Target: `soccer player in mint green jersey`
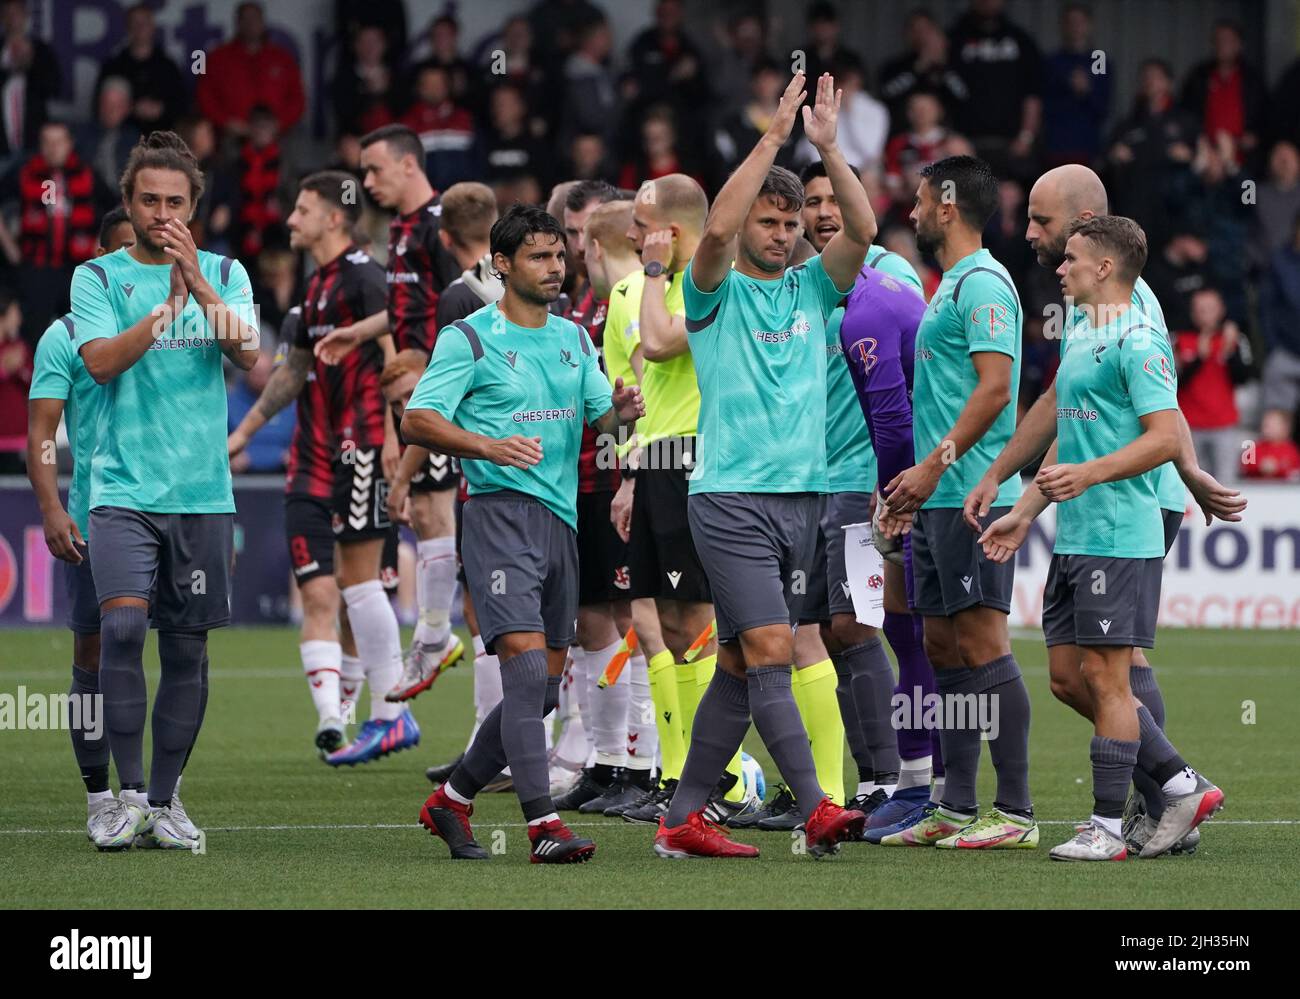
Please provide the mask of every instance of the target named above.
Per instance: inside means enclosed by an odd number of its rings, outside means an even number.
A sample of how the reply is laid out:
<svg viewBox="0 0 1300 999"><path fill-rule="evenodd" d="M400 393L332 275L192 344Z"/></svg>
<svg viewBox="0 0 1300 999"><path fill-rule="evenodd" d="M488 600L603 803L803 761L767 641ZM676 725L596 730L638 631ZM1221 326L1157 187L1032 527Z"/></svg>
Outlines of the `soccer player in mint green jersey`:
<svg viewBox="0 0 1300 999"><path fill-rule="evenodd" d="M504 297L439 332L431 361L406 406L400 427L406 441L463 459L470 494L463 511L463 555L466 575L484 644L501 660L502 700L485 719L459 766L421 808L420 823L447 842L455 859L487 859L487 854L474 840L469 822L474 796L508 764L528 827L533 863L582 863L595 853L593 842L575 837L557 815L550 795L543 717L557 705L566 656L574 639L578 597L576 528L579 454L584 420L602 433L615 434L644 414L639 389L616 382L612 392L587 332L575 323L551 314L547 307L559 297L565 271L564 234L559 222L541 209L516 204L492 226L490 238L493 267L505 283Z"/></svg>
<svg viewBox="0 0 1300 999"><path fill-rule="evenodd" d="M1164 546L1158 485L1148 472L1175 457L1181 447L1173 356L1165 332L1133 304L1134 285L1147 256L1145 233L1131 220L1113 215L1072 222L1059 274L1064 294L1078 304L1087 318L1067 328L1056 385L1059 460L1045 465L1011 514L990 526L982 540L993 558L1009 558L1011 549L999 542L1003 531L1018 533L1019 522L1031 521L1050 501L1059 504L1056 540L1044 596L1044 635L1057 669L1069 662L1082 672L1095 733L1091 746L1094 799L1093 817L1072 839L1051 850L1053 860L1124 860L1129 853L1121 831L1124 803L1135 766L1140 766L1164 790L1166 808L1140 855L1153 858L1178 843L1222 805L1223 793L1186 765L1130 688L1129 677L1134 647L1153 647Z"/></svg>
<svg viewBox="0 0 1300 999"><path fill-rule="evenodd" d="M90 464L103 389L90 377L75 348L75 325L69 315L54 321L38 343L29 402L28 447L28 474L42 511L46 542L52 554L62 561L69 606L68 626L74 637L71 696L85 705L99 694L100 614L87 546ZM72 728L73 749L87 792L87 833L92 842L108 846L122 842L135 827L123 811L114 816L109 779L109 745L101 726ZM107 213L101 221L96 258L134 244L134 230L125 211L120 206ZM66 511L60 499L53 448L56 431L62 417L74 459ZM183 816L178 781L172 806L174 815Z"/></svg>
<svg viewBox="0 0 1300 999"><path fill-rule="evenodd" d="M196 843L171 805L176 785L199 730L206 701L206 632L228 623L234 504L225 446L226 414L223 357L247 371L257 360L258 334L248 278L239 262L198 250L187 227L203 188L203 175L190 151L174 132L153 132L133 149L121 180L123 203L135 233L135 244L77 267L72 283L72 320L81 361L95 382L103 386L90 469L89 548L101 620L100 684L109 743L124 791L117 805L124 828L133 821L138 845L191 850ZM161 672L153 713L153 752L145 807L125 792L144 789L143 738L147 704L142 658L150 618L159 633Z"/></svg>
<svg viewBox="0 0 1300 999"><path fill-rule="evenodd" d="M826 322L853 283L877 228L866 194L835 141L840 98L828 73L817 80L814 105L802 109L805 134L821 155L842 213L843 227L816 257L787 270L793 246L800 234L804 190L796 175L773 164L806 97L803 73L794 75L765 134L719 192L684 278L685 328L700 390L699 451L689 486L688 520L713 596L719 647L717 668L697 708L690 747L678 786L655 838L654 849L662 857L757 856L755 848L733 842L702 813L710 792L753 721L795 796L811 853L835 851L840 840L860 836L865 816L834 803L820 784L792 688L794 635L813 558L822 501L826 489Z"/></svg>
<svg viewBox="0 0 1300 999"><path fill-rule="evenodd" d="M1067 165L1049 170L1035 183L1029 195L1026 237L1043 267L1060 268L1071 222L1108 214L1108 196L1098 175L1083 165ZM1152 473L1161 507L1166 554L1175 540L1185 513L1185 484L1210 524L1212 517L1238 522L1246 503L1239 493L1223 486L1199 466L1187 424L1179 412L1181 450L1176 458ZM1024 416L1010 442L966 499L964 509L968 525L976 530L1002 483L1049 449L1056 436L1056 386L1051 385ZM1165 805L1160 787L1138 766L1134 781L1141 794L1134 795L1126 812L1125 835L1131 847L1140 848L1153 831ZM1064 649L1049 658L1052 691L1057 698L1090 717L1089 696L1076 662L1067 662ZM1143 649L1135 647L1130 683L1135 695L1147 706L1160 729L1165 727L1165 701ZM1134 284L1132 302L1167 339L1167 332L1159 302L1140 276ZM1076 308L1057 324L1061 329L1087 318ZM1200 833L1194 831L1178 850L1191 853ZM1054 454L1049 451L1047 462L1055 462ZM1007 542L1018 545L1019 541L1008 536Z"/></svg>
<svg viewBox="0 0 1300 999"><path fill-rule="evenodd" d="M962 520L962 500L1010 437L1015 426L1014 390L1019 380L1022 314L1018 294L1006 270L982 245L982 231L997 208L998 182L985 162L974 157L956 155L923 169L912 215L919 249L935 256L945 273L916 331L913 393L915 464L883 485L885 534L897 533L910 518L915 611L924 617L924 643L946 706L974 703L998 706L998 719L987 735L998 782L992 808L979 817L976 790L982 732L980 724L946 710L940 737L946 780L939 806L913 825L881 839L881 844L966 849L1036 848L1039 832L1033 814L1028 777L1029 698L1021 673L1011 649L1007 623L1015 567L987 560ZM1015 480L996 498L996 513L1006 512L1021 493Z"/></svg>

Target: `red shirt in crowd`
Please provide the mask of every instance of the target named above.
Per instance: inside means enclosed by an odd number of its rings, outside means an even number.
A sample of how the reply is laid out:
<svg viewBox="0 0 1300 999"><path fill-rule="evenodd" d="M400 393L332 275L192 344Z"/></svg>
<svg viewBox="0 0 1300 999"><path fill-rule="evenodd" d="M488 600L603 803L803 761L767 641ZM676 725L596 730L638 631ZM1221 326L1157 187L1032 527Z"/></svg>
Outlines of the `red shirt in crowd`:
<svg viewBox="0 0 1300 999"><path fill-rule="evenodd" d="M28 421L28 396L33 374L33 357L31 349L20 337L6 342L0 340L0 452L20 452L25 450Z"/></svg>
<svg viewBox="0 0 1300 999"><path fill-rule="evenodd" d="M1242 473L1247 478L1293 481L1300 481L1300 450L1293 440L1279 441L1260 440L1255 446L1254 463L1248 463L1243 460Z"/></svg>
<svg viewBox="0 0 1300 999"><path fill-rule="evenodd" d="M1226 346L1226 338L1221 330L1212 335L1210 355L1202 359L1200 352L1200 334L1194 331L1181 331L1176 334L1174 346L1180 373L1178 391L1178 401L1190 428L1198 430L1212 430L1237 426L1239 418L1234 396L1234 383L1229 367Z"/></svg>
<svg viewBox="0 0 1300 999"><path fill-rule="evenodd" d="M232 121L248 122L252 109L258 105L265 105L275 114L282 132L294 125L303 115L305 101L300 69L292 54L282 46L266 41L254 52L237 39L215 49L207 59L206 71L199 78L196 95L200 112L220 129Z"/></svg>
<svg viewBox="0 0 1300 999"><path fill-rule="evenodd" d="M1243 80L1240 66L1234 66L1227 73L1217 68L1209 77L1206 99L1204 121L1204 131L1212 140L1221 132L1225 132L1235 138L1239 138L1245 133L1245 109L1243 95Z"/></svg>

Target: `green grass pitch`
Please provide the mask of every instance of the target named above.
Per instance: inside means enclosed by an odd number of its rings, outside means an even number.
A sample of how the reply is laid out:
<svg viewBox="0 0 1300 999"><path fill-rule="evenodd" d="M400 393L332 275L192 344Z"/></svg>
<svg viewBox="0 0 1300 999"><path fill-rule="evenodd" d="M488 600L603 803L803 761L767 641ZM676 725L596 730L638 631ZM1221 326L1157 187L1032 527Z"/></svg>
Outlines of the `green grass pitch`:
<svg viewBox="0 0 1300 999"><path fill-rule="evenodd" d="M314 714L299 665L295 630L242 628L215 632L210 640L211 692L205 727L185 778L185 805L207 834L206 855L138 851L99 855L84 836L84 798L66 731L2 731L4 779L0 795L0 851L4 872L0 905L11 907L544 907L667 908L690 907L1295 907L1300 876L1300 791L1294 779L1300 680L1300 640L1294 632L1164 631L1153 657L1167 701L1170 735L1186 757L1225 789L1228 807L1204 827L1201 850L1194 857L1093 865L1054 865L1046 854L1090 808L1089 726L1049 695L1042 641L1027 635L1014 644L1033 697L1032 786L1043 835L1039 850L974 855L847 844L838 857L819 862L795 852L788 835L755 833L741 837L764 851L755 863L665 862L652 855L650 828L601 818L576 823L599 844L596 859L588 865L553 868L529 865L527 836L513 795L483 795L474 818L480 843L504 851L487 863L452 863L443 845L414 824L418 808L430 789L422 770L462 749L471 717L472 669L458 667L413 703L424 737L419 748L361 767L331 771L313 756ZM0 648L0 693L67 691L71 644L66 630L8 631ZM760 759L771 782L780 778L753 731L745 746ZM981 767L980 802L992 801L992 769L986 752ZM151 695L157 681L156 647L152 639L146 653Z"/></svg>

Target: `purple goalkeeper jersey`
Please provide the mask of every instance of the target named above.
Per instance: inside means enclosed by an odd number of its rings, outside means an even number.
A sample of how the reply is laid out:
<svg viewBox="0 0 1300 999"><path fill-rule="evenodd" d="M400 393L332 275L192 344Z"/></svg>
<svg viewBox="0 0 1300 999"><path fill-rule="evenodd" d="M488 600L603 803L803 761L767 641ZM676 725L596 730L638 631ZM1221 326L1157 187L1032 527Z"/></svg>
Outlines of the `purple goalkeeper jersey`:
<svg viewBox="0 0 1300 999"><path fill-rule="evenodd" d="M916 332L927 306L923 298L910 286L879 270L863 267L849 296L840 330L843 353L868 428L878 464L878 482L881 488L914 463L912 396Z"/></svg>

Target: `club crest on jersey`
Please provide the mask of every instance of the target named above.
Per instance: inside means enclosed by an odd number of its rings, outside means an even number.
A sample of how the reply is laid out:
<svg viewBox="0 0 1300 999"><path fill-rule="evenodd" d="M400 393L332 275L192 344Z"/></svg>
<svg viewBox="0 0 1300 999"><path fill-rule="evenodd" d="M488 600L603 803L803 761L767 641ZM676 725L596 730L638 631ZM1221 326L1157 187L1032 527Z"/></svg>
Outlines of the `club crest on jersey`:
<svg viewBox="0 0 1300 999"><path fill-rule="evenodd" d="M1106 348L1106 344L1100 344L1093 348L1092 353L1094 360L1097 364L1100 364L1102 359L1101 356Z"/></svg>
<svg viewBox="0 0 1300 999"><path fill-rule="evenodd" d="M404 255L407 251L407 236L404 232L394 249L394 253L399 256Z"/></svg>
<svg viewBox="0 0 1300 999"><path fill-rule="evenodd" d="M879 343L875 338L865 337L853 343L849 349L849 355L860 364L864 374L868 374L872 371L878 360L875 352Z"/></svg>
<svg viewBox="0 0 1300 999"><path fill-rule="evenodd" d="M1143 366L1145 371L1157 378L1161 379L1166 387L1172 387L1174 379L1173 371L1168 359L1162 354L1155 354L1147 358Z"/></svg>
<svg viewBox="0 0 1300 999"><path fill-rule="evenodd" d="M561 359L563 363L573 368L577 368L578 364L572 360L572 356L570 350L561 349Z"/></svg>
<svg viewBox="0 0 1300 999"><path fill-rule="evenodd" d="M1010 310L1004 305L994 303L978 307L972 312L972 322L976 325L988 325L990 337L995 338L1008 329L1007 318Z"/></svg>

